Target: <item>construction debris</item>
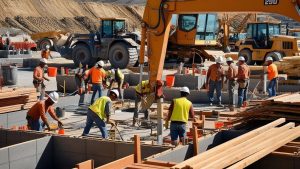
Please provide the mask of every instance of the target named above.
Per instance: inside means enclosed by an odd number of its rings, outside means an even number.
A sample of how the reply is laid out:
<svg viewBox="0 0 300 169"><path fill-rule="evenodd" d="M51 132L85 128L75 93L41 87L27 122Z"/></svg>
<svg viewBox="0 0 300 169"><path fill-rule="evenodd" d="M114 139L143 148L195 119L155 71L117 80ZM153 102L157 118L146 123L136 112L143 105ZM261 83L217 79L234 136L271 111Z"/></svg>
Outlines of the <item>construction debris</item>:
<svg viewBox="0 0 300 169"><path fill-rule="evenodd" d="M288 77L292 77L293 78L298 77L299 79L300 75L300 56L294 56L290 57L285 57L284 56L283 61L279 62L275 62L275 63L277 66L279 71L282 71L287 74Z"/></svg>

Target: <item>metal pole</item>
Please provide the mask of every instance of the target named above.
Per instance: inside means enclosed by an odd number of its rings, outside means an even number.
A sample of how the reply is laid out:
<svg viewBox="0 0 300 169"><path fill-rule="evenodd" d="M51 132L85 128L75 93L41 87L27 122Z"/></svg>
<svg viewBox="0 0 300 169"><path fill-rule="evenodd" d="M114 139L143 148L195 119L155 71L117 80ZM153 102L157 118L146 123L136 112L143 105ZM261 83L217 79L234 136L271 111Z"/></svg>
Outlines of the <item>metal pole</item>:
<svg viewBox="0 0 300 169"><path fill-rule="evenodd" d="M161 99L158 99L157 106L157 116L158 114L157 122L158 126L157 124L157 143L158 145L162 145L163 143L163 98L159 98Z"/></svg>
<svg viewBox="0 0 300 169"><path fill-rule="evenodd" d="M266 66L263 66L263 93L266 94L267 92L267 77L266 70Z"/></svg>

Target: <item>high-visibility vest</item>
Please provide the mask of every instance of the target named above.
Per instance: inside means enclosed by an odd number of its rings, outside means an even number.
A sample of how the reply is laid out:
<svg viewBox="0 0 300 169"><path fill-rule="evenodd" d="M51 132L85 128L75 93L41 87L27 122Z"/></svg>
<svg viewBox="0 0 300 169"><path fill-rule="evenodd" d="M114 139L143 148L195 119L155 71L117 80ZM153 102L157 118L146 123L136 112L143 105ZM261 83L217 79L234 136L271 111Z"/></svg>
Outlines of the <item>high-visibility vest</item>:
<svg viewBox="0 0 300 169"><path fill-rule="evenodd" d="M120 69L117 69L117 76L122 80L124 80L124 75Z"/></svg>
<svg viewBox="0 0 300 169"><path fill-rule="evenodd" d="M100 119L104 120L105 117L106 119L105 108L107 102L111 102L111 99L110 98L106 96L103 96L101 97L94 102L89 108L91 110L95 113L100 117Z"/></svg>
<svg viewBox="0 0 300 169"><path fill-rule="evenodd" d="M136 92L141 94L142 93L149 93L150 91L149 85L149 81L147 79L146 81L142 81L142 85L140 82L135 88Z"/></svg>
<svg viewBox="0 0 300 169"><path fill-rule="evenodd" d="M189 115L189 111L192 105L192 104L186 97L182 97L182 98L175 99L173 100L174 106L173 111L171 117L171 121L178 121L187 123L188 121Z"/></svg>

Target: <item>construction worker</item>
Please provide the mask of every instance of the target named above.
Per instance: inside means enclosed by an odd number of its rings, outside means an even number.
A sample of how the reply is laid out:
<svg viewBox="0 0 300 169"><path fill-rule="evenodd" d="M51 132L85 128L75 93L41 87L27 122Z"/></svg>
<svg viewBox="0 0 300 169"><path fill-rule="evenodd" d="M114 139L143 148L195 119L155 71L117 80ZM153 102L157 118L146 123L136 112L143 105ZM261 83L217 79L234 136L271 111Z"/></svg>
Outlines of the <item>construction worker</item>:
<svg viewBox="0 0 300 169"><path fill-rule="evenodd" d="M113 87L113 83L116 82L117 82L118 86L118 88L117 88L120 94L119 99L124 99L122 98L122 94L121 90L124 82L124 75L120 69L118 68L116 69L111 69L111 77L109 89L111 90Z"/></svg>
<svg viewBox="0 0 300 169"><path fill-rule="evenodd" d="M45 95L45 87L44 80L49 81L51 81L46 77L45 77L44 73L44 69L47 64L47 59L43 58L41 60L40 58L40 62L39 66L38 66L34 69L33 76L33 81L34 87L35 87L37 92L40 92L40 95L39 100L43 100Z"/></svg>
<svg viewBox="0 0 300 169"><path fill-rule="evenodd" d="M229 101L229 107L230 111L233 111L234 109L235 100L234 96L236 84L236 79L238 70L236 66L235 66L232 58L230 57L229 56L226 60L228 67L229 65L228 70L225 83L226 82L228 83L228 87Z"/></svg>
<svg viewBox="0 0 300 169"><path fill-rule="evenodd" d="M206 82L206 87L208 87L209 91L208 93L209 97L210 106L214 105L213 104L214 98L214 92L216 89L217 99L217 106L219 107L223 107L223 105L221 103L221 91L223 87L224 77L225 73L224 69L222 65L223 61L223 57L219 57L216 59L216 63L210 66L208 70Z"/></svg>
<svg viewBox="0 0 300 169"><path fill-rule="evenodd" d="M47 100L43 101L39 101L31 107L27 113L26 119L27 119L29 129L38 131L42 131L42 127L40 119L41 118L48 130L51 130L50 125L47 119L46 114L48 112L52 118L58 122L58 126L60 127L63 126L62 122L59 120L55 113L53 105L58 102L59 96L57 92L53 92L48 95L49 96Z"/></svg>
<svg viewBox="0 0 300 169"><path fill-rule="evenodd" d="M97 99L89 108L87 114L86 126L85 127L82 136L87 136L93 124L93 122L95 122L98 128L99 128L103 138L108 138L108 133L106 128L106 123L111 123L109 124L114 125L116 124L111 120L110 121L110 116L112 109L112 101L118 100L119 94L118 90L111 90L109 94L109 96L103 96ZM106 122L105 124L105 120L106 118Z"/></svg>
<svg viewBox="0 0 300 169"><path fill-rule="evenodd" d="M238 64L239 64L238 68L237 81L239 85L238 90L238 108L243 107L241 106L245 107L247 104L247 94L249 83L250 74L250 70L249 66L245 63L245 58L242 56L240 56L238 60L239 61Z"/></svg>
<svg viewBox="0 0 300 169"><path fill-rule="evenodd" d="M91 106L94 102L95 96L98 91L99 97L98 97L99 99L102 95L102 85L104 80L106 76L105 70L103 69L104 63L103 61L98 61L95 66L88 71L85 77L85 79L89 77L89 75L92 83L92 90L93 92L91 100Z"/></svg>
<svg viewBox="0 0 300 169"><path fill-rule="evenodd" d="M80 97L79 101L78 106L80 106L84 105L84 102L85 94L87 90L87 82L86 84L84 78L86 73L86 69L83 68L81 64L80 64L79 68L76 69L75 78L76 85L78 90L78 95L80 95Z"/></svg>
<svg viewBox="0 0 300 169"><path fill-rule="evenodd" d="M46 45L45 49L41 51L41 57L47 59L49 59L50 56L52 60L53 58L51 54L50 47L49 45Z"/></svg>
<svg viewBox="0 0 300 169"><path fill-rule="evenodd" d="M178 138L179 136L181 143L185 144L186 133L186 129L189 117L190 118L194 118L194 114L193 107L192 103L187 99L187 97L190 93L189 88L187 87L183 87L180 89L181 97L173 100L169 108L169 114L168 112L167 122L171 121L170 129L171 141L172 145L178 146Z"/></svg>
<svg viewBox="0 0 300 169"><path fill-rule="evenodd" d="M142 83L139 83L135 88L136 93L135 104L135 109L133 119L133 125L134 127L136 123L138 118L138 114L141 112L140 108L141 110L142 97L143 97L148 94L149 94L150 90L150 85L149 80L144 80L146 81L142 81ZM142 110L144 113L144 118L146 121L149 117L148 114L148 110Z"/></svg>
<svg viewBox="0 0 300 169"><path fill-rule="evenodd" d="M268 89L269 97L277 96L276 95L276 88L278 77L278 72L277 67L273 62L273 58L271 57L267 57L266 62L267 66L268 66L267 70L269 83L268 85Z"/></svg>

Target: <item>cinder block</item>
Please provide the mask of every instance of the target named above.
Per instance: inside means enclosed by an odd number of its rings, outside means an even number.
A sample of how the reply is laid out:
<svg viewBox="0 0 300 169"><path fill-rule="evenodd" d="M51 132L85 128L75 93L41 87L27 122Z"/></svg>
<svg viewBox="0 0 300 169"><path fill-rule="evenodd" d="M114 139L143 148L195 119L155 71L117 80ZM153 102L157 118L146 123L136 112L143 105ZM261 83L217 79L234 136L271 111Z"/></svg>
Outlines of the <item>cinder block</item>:
<svg viewBox="0 0 300 169"><path fill-rule="evenodd" d="M36 168L36 155L32 156L31 156L23 158L18 160L12 161L10 163L10 169L32 169Z"/></svg>
<svg viewBox="0 0 300 169"><path fill-rule="evenodd" d="M86 145L87 151L86 149L87 155L90 155L102 157L109 157L107 158L115 159L115 146L114 142L105 141L93 140L86 140Z"/></svg>
<svg viewBox="0 0 300 169"><path fill-rule="evenodd" d="M0 126L4 127L2 128L7 128L8 127L7 124L8 119L7 118L7 114L0 114Z"/></svg>
<svg viewBox="0 0 300 169"><path fill-rule="evenodd" d="M34 141L30 141L22 143L9 147L9 160L12 161L16 161L25 158L33 156L35 157L35 163L36 161L36 141L32 140Z"/></svg>
<svg viewBox="0 0 300 169"><path fill-rule="evenodd" d="M52 139L53 139L53 143L55 150L55 154L57 154L56 152L60 153L61 152L71 152L75 153L84 154L86 153L86 140L84 139L73 138L67 137L57 136L53 136Z"/></svg>
<svg viewBox="0 0 300 169"><path fill-rule="evenodd" d="M52 150L48 150L46 151L41 154L37 154L36 159L37 163L36 165L36 169L51 169L56 168L52 165L54 165L53 161L54 156L53 155Z"/></svg>
<svg viewBox="0 0 300 169"><path fill-rule="evenodd" d="M20 138L20 133L17 131L7 131L7 136L6 134L7 138L7 146L8 146L20 143L21 142L23 142L17 138Z"/></svg>
<svg viewBox="0 0 300 169"><path fill-rule="evenodd" d="M5 130L1 130L0 128L0 148L8 146L7 145L7 137L6 134L7 136L7 131Z"/></svg>
<svg viewBox="0 0 300 169"><path fill-rule="evenodd" d="M8 152L8 148L4 148L0 149L0 165L4 164L9 162L9 157L7 156L9 156Z"/></svg>
<svg viewBox="0 0 300 169"><path fill-rule="evenodd" d="M5 164L0 164L0 169L11 169L9 167L9 163L3 163Z"/></svg>
<svg viewBox="0 0 300 169"><path fill-rule="evenodd" d="M40 138L36 140L37 144L37 152L38 154L43 153L48 150L51 150L52 147L51 136L47 136L49 137Z"/></svg>
<svg viewBox="0 0 300 169"><path fill-rule="evenodd" d="M94 161L95 168L96 167L98 167L114 161L116 160L118 160L110 157L99 156L91 155L87 155L87 159L93 159Z"/></svg>
<svg viewBox="0 0 300 169"><path fill-rule="evenodd" d="M123 157L127 156L134 153L134 147L133 143L128 143L116 142L115 145L115 150L116 158L119 159Z"/></svg>
<svg viewBox="0 0 300 169"><path fill-rule="evenodd" d="M140 78L140 74L138 73L133 73L129 74L125 74L124 80L126 81L124 82L128 82L130 86L136 86L139 82ZM146 74L143 74L143 80L148 80L149 78L150 77Z"/></svg>
<svg viewBox="0 0 300 169"><path fill-rule="evenodd" d="M77 164L79 163L87 160L85 156L85 153L77 153L62 151L56 151L54 155L55 159L54 161L55 167L53 168L59 168L63 169L68 168L72 168Z"/></svg>
<svg viewBox="0 0 300 169"><path fill-rule="evenodd" d="M198 75L192 76L194 75L186 75L176 74L175 76L175 80L174 87L182 87L186 86L190 88L190 90L196 90L201 89L201 87L205 84L206 80L206 76Z"/></svg>
<svg viewBox="0 0 300 169"><path fill-rule="evenodd" d="M171 148L169 147L156 146L148 145L142 145L141 148L142 159L146 158L152 155L160 153L169 149Z"/></svg>

